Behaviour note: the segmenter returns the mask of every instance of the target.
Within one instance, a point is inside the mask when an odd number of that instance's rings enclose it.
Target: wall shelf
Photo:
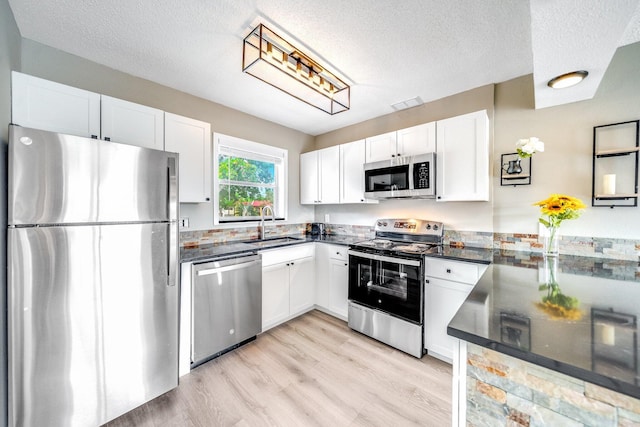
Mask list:
[[[640,120],[636,120],[593,127],[593,157],[592,180],[592,207],[636,207],[638,203],[638,171],[640,148],[639,132],[640,128]]]

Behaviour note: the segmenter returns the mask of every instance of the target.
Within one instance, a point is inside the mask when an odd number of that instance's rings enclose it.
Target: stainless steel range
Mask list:
[[[424,288],[424,255],[438,250],[442,244],[443,230],[443,223],[417,219],[379,219],[375,226],[375,239],[359,242],[350,246],[349,255],[349,302],[348,323],[350,328],[376,339],[419,358],[424,354],[423,338]]]

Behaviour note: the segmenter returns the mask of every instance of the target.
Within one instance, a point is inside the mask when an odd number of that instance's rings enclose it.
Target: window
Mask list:
[[[264,206],[271,206],[275,213],[276,219],[286,219],[286,180],[287,150],[220,134],[214,134],[214,193],[214,220],[216,224],[231,222],[259,220]],[[269,212],[268,218],[272,217]]]

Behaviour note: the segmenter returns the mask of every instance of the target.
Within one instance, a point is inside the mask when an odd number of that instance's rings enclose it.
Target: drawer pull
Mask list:
[[[447,274],[448,273],[451,273],[451,269],[447,268],[449,269],[446,269]]]

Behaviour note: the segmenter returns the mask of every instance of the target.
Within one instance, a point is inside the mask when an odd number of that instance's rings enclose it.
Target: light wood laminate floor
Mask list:
[[[451,422],[451,366],[428,356],[417,359],[351,330],[346,323],[318,311],[313,311],[259,335],[257,340],[200,366],[181,378],[179,387],[109,423],[108,427],[131,426],[401,426],[448,426]]]

